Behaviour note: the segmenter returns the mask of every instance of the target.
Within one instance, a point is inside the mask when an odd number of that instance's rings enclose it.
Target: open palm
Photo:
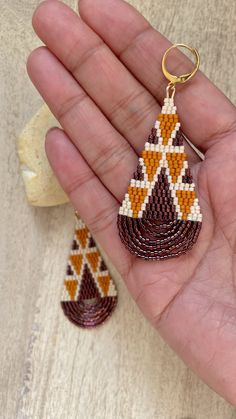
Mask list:
[[[235,168],[236,152],[236,110],[230,101],[200,72],[187,84],[177,88],[176,103],[184,132],[195,146],[203,153],[205,157],[202,161],[189,145],[185,144],[203,215],[203,225],[197,243],[190,252],[177,258],[164,261],[145,261],[131,256],[120,241],[116,224],[118,209],[137,164],[137,160],[160,109],[167,83],[160,71],[163,53],[171,45],[163,36],[153,29],[141,15],[122,0],[80,0],[80,17],[60,1],[51,0],[42,3],[34,14],[33,23],[36,32],[46,46],[36,50],[29,56],[28,71],[33,82],[61,124],[63,130],[53,129],[47,135],[46,148],[48,157],[55,173],[79,213],[123,277],[131,294],[147,317],[184,361],[212,387],[231,402],[236,404],[236,297],[234,276],[236,217],[236,172]],[[170,71],[180,73],[190,64],[185,56],[177,52],[169,65]]]

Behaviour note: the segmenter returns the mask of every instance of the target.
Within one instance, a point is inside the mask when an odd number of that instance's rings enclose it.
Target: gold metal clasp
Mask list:
[[[170,82],[170,83],[173,87],[176,83],[184,83],[193,77],[197,71],[199,67],[200,63],[200,57],[198,52],[197,49],[191,47],[185,44],[178,43],[180,44],[174,44],[166,50],[165,54],[163,55],[162,62],[162,70],[165,76]],[[170,73],[169,72],[166,67],[166,62],[167,56],[171,50],[178,47],[182,47],[188,49],[194,55],[195,61],[195,66],[193,70],[192,71],[182,75],[177,76]]]

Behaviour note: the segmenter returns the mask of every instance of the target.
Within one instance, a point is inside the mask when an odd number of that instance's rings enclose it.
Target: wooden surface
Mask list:
[[[41,419],[121,419],[227,419],[236,418],[234,409],[208,388],[190,371],[182,363],[144,319],[129,296],[121,279],[116,275],[120,299],[116,312],[106,324],[94,331],[78,330],[63,317],[59,304],[65,266],[73,228],[73,214],[69,205],[47,209],[30,208],[26,202],[16,154],[16,139],[25,124],[42,103],[27,77],[25,69],[26,58],[31,49],[39,44],[31,28],[31,16],[38,0],[0,0],[1,19],[0,30],[1,47],[0,52],[0,156],[0,189],[1,204],[0,211],[0,288],[1,294],[0,317],[1,321],[0,338],[1,367],[0,372],[0,419]],[[153,0],[132,0],[133,4],[162,32],[174,42],[184,42],[199,47],[202,59],[202,69],[236,103],[235,62],[236,45],[235,40],[236,31],[235,27],[236,3],[232,0],[166,0],[162,2]],[[71,6],[75,6],[75,1],[67,1]]]

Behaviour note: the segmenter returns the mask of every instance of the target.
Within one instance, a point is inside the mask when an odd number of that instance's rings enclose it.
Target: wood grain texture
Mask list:
[[[1,298],[0,315],[1,321],[0,344],[1,363],[0,374],[0,418],[17,419],[122,419],[229,419],[236,418],[234,409],[213,392],[189,371],[146,322],[129,296],[121,279],[114,273],[119,289],[119,302],[116,312],[104,326],[91,332],[77,329],[64,318],[59,305],[65,266],[73,229],[73,212],[69,205],[47,209],[30,208],[26,202],[15,149],[17,137],[25,124],[41,105],[41,100],[29,81],[25,69],[25,61],[30,50],[39,44],[31,28],[31,16],[38,0],[6,1],[0,0],[1,19],[0,30],[1,47],[0,52],[0,156],[0,194],[1,198],[0,215],[0,278]],[[236,99],[236,86],[234,73],[236,49],[235,36],[236,3],[232,0],[196,0],[168,0],[164,2],[152,0],[131,0],[133,4],[150,20],[153,25],[173,41],[189,43],[199,48],[202,59],[202,69],[235,103]],[[68,0],[68,4],[75,7],[75,1]]]

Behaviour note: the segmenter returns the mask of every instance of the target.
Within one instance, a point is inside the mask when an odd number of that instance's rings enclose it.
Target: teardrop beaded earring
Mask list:
[[[138,163],[136,171],[120,208],[118,218],[118,227],[121,240],[131,253],[141,258],[160,260],[179,256],[191,249],[198,237],[202,222],[202,216],[195,190],[195,186],[188,163],[183,141],[184,137],[180,129],[180,124],[177,109],[174,103],[175,87],[177,83],[184,83],[194,76],[199,67],[200,59],[198,51],[184,44],[174,44],[165,52],[162,62],[162,70],[169,83],[166,89],[166,96],[162,109],[152,130]],[[175,47],[185,47],[195,56],[195,66],[193,71],[180,76],[173,75],[166,70],[166,59],[169,52]]]
[[[71,322],[78,326],[85,328],[89,328],[97,326],[104,322],[112,313],[117,304],[117,289],[99,250],[88,228],[76,212],[75,215],[75,231],[68,261],[67,270],[63,290],[61,305],[65,315]]]

